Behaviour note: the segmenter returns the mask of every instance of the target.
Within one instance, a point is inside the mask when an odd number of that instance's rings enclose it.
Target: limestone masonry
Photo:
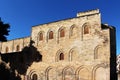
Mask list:
[[[27,70],[26,74],[24,75],[24,79],[27,80],[116,80],[116,58],[115,60],[116,54],[116,45],[115,38],[116,40],[115,32],[115,28],[106,24],[102,24],[101,21],[101,15],[98,9],[96,10],[92,10],[90,11],[77,13],[77,15],[75,18],[71,18],[54,22],[49,23],[35,26],[32,27],[31,35],[30,37],[22,38],[0,43],[0,50],[1,54],[12,54],[12,52],[17,52],[22,51],[25,46],[29,46],[30,41],[34,41],[33,45],[42,56],[42,60],[38,62],[33,62],[32,64]]]

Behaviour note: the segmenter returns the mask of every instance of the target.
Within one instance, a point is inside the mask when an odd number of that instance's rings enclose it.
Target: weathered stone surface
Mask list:
[[[94,10],[81,13],[77,13],[77,17],[69,19],[54,22],[35,26],[32,27],[31,38],[35,43],[33,44],[42,55],[42,61],[40,62],[34,62],[28,69],[26,74],[25,79],[32,80],[112,80],[114,75],[111,75],[111,55],[115,55],[117,53],[111,53],[113,46],[115,50],[115,45],[110,45],[115,43],[115,35],[110,35],[115,33],[114,32],[114,28],[112,28],[108,26],[105,26],[108,28],[104,29],[103,30],[101,23],[101,16],[99,12],[99,10]],[[4,43],[0,43],[0,44],[2,48],[0,49],[3,54],[5,51],[6,46],[8,46],[10,50],[8,51],[12,52],[14,52],[17,45],[20,45],[21,51],[24,46],[26,46],[30,39],[30,36],[29,38],[21,39],[10,41]],[[60,32],[63,28],[64,32],[64,36],[60,38]],[[53,31],[53,39],[48,39],[50,38],[49,33]],[[38,39],[40,38],[40,33],[44,34],[43,35],[43,39],[42,40]],[[113,40],[110,38],[114,36]],[[116,69],[113,66],[112,69]],[[114,72],[116,70],[113,70],[113,74]],[[116,56],[112,56],[112,58],[114,57]]]

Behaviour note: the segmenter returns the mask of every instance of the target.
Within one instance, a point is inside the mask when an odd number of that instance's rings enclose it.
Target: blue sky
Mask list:
[[[9,23],[11,25],[10,34],[8,37],[8,40],[29,36],[31,35],[31,27],[35,25],[51,22],[63,19],[74,17],[76,17],[76,13],[78,12],[90,10],[95,9],[99,9],[101,13],[102,17],[102,23],[106,23],[110,25],[112,25],[116,27],[117,47],[117,54],[120,53],[120,35],[119,37],[120,31],[120,10],[119,6],[120,4],[120,0],[0,0],[0,16],[5,23]]]

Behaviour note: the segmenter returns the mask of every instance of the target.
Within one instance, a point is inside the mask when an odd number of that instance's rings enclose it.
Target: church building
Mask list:
[[[32,46],[35,47],[38,52],[42,55],[42,59],[40,61],[34,62],[27,68],[26,74],[22,75],[22,79],[25,80],[115,80],[117,79],[116,72],[116,39],[115,28],[112,26],[107,25],[109,24],[102,24],[101,21],[101,15],[98,9],[94,10],[92,10],[84,12],[77,13],[76,17],[57,21],[44,24],[36,25],[37,26],[32,26],[31,35],[30,37],[16,39],[5,42],[1,42],[0,45],[0,51],[2,55],[6,54],[10,54],[21,51],[25,48],[23,47],[29,46],[30,41],[34,41],[33,42]]]

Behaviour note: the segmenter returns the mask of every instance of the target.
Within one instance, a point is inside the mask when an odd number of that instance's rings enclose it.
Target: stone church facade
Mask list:
[[[21,51],[26,45],[27,47],[30,41],[31,40],[35,42],[34,44],[33,44],[41,54],[42,56],[42,61],[38,62],[34,62],[27,70],[25,77],[24,75],[24,80],[116,80],[116,66],[114,62],[116,63],[116,58],[115,60],[116,55],[116,51],[115,32],[115,28],[106,24],[101,24],[101,15],[98,9],[97,10],[93,10],[85,12],[81,12],[77,14],[77,17],[58,21],[45,24],[37,25],[32,27],[31,35],[30,37],[22,38],[5,42],[0,43],[0,51],[2,54],[7,53]]]

